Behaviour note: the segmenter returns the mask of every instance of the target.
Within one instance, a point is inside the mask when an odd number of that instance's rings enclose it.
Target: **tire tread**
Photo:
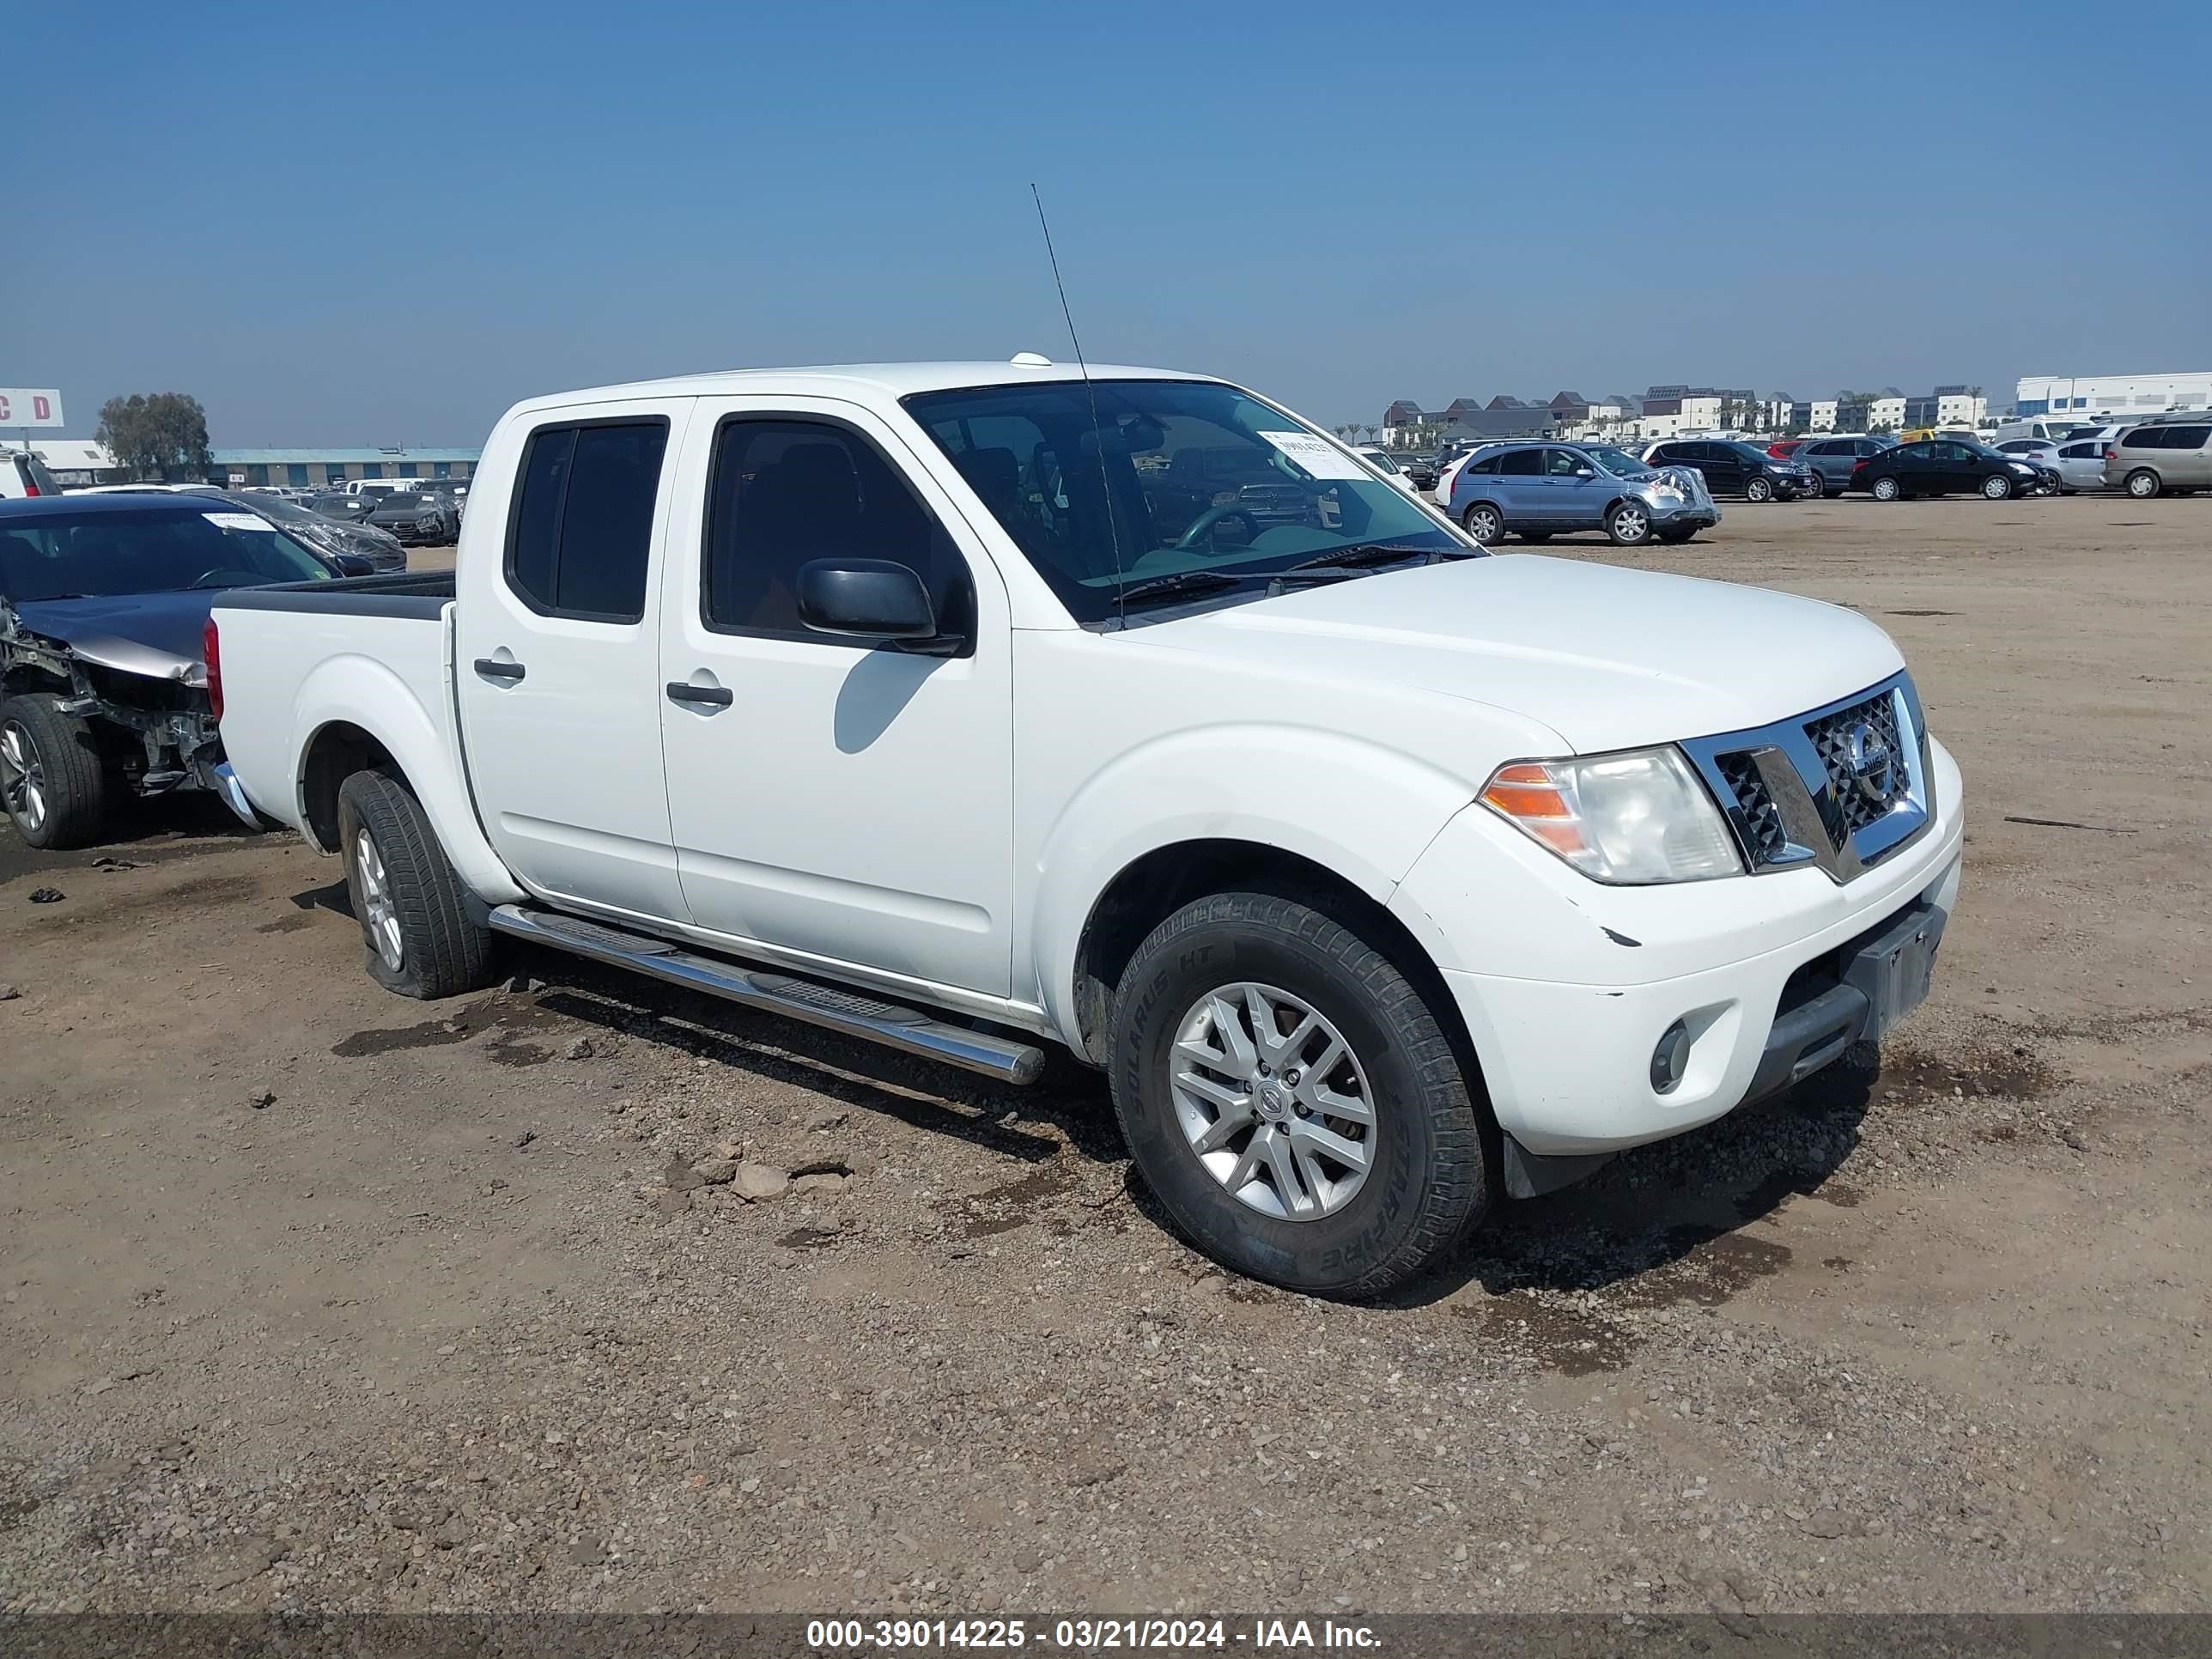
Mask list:
[[[1491,1188],[1475,1103],[1454,1044],[1418,988],[1384,952],[1319,907],[1323,900],[1265,891],[1224,891],[1194,901],[1163,921],[1139,948],[1117,988],[1115,1019],[1118,1034],[1133,988],[1143,983],[1155,961],[1194,933],[1226,928],[1252,931],[1297,939],[1355,982],[1370,997],[1377,1017],[1392,1030],[1418,1081],[1418,1099],[1426,1110],[1433,1136],[1434,1160],[1411,1231],[1392,1252],[1353,1281],[1315,1293],[1356,1298],[1378,1296],[1402,1284],[1455,1246],[1480,1220]],[[1122,1066],[1110,1068],[1117,1109],[1122,1109]]]
[[[24,840],[44,848],[67,849],[96,842],[106,817],[108,774],[88,726],[59,711],[59,698],[52,693],[34,692],[10,696],[0,702],[0,721],[15,720],[23,725],[36,749],[44,775],[47,816],[36,837],[25,832]]]
[[[371,971],[386,988],[421,1000],[438,1000],[481,988],[490,980],[491,934],[468,917],[465,890],[410,789],[388,769],[355,772],[340,787],[341,823],[350,814],[369,830],[383,859],[399,914],[403,939],[403,967],[397,975],[384,969],[381,958],[370,948]],[[350,848],[342,848],[351,878]]]

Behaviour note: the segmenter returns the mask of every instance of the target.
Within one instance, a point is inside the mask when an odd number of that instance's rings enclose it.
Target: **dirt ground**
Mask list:
[[[368,979],[334,862],[183,805],[134,817],[113,846],[53,859],[1,839],[0,1200],[0,1597],[9,1609],[239,1607],[1034,1611],[2207,1608],[2212,1589],[2206,1088],[2212,1077],[2212,499],[1734,507],[1711,538],[1635,559],[1853,605],[1896,634],[1972,791],[1966,882],[1931,1000],[1887,1047],[1767,1107],[1620,1160],[1584,1188],[1509,1208],[1451,1269],[1384,1307],[1331,1306],[1225,1279],[1170,1237],[1127,1176],[1103,1085],[1084,1073],[1018,1092],[546,956],[511,956],[516,988],[432,1006],[391,999]],[[765,1202],[662,1180],[726,1140],[809,1178]]]

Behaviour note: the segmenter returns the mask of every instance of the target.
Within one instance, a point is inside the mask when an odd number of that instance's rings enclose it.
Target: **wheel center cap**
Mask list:
[[[1272,1121],[1279,1119],[1287,1109],[1287,1099],[1283,1091],[1273,1083],[1261,1085],[1257,1095],[1259,1109],[1261,1115]]]

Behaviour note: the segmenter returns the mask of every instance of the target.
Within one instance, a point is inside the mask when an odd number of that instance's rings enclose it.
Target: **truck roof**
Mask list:
[[[1085,372],[1073,363],[981,361],[808,366],[717,371],[566,392],[524,400],[509,410],[509,415],[647,396],[740,395],[766,392],[839,396],[862,390],[896,398],[915,392],[977,386],[1055,383],[1078,380]],[[1092,380],[1206,380],[1215,378],[1173,370],[1093,363],[1087,368]]]

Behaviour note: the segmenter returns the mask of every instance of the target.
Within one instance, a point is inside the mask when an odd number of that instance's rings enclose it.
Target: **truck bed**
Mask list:
[[[277,585],[228,592],[216,604],[219,611],[263,610],[362,616],[437,618],[456,593],[454,572],[399,572],[351,578]]]

